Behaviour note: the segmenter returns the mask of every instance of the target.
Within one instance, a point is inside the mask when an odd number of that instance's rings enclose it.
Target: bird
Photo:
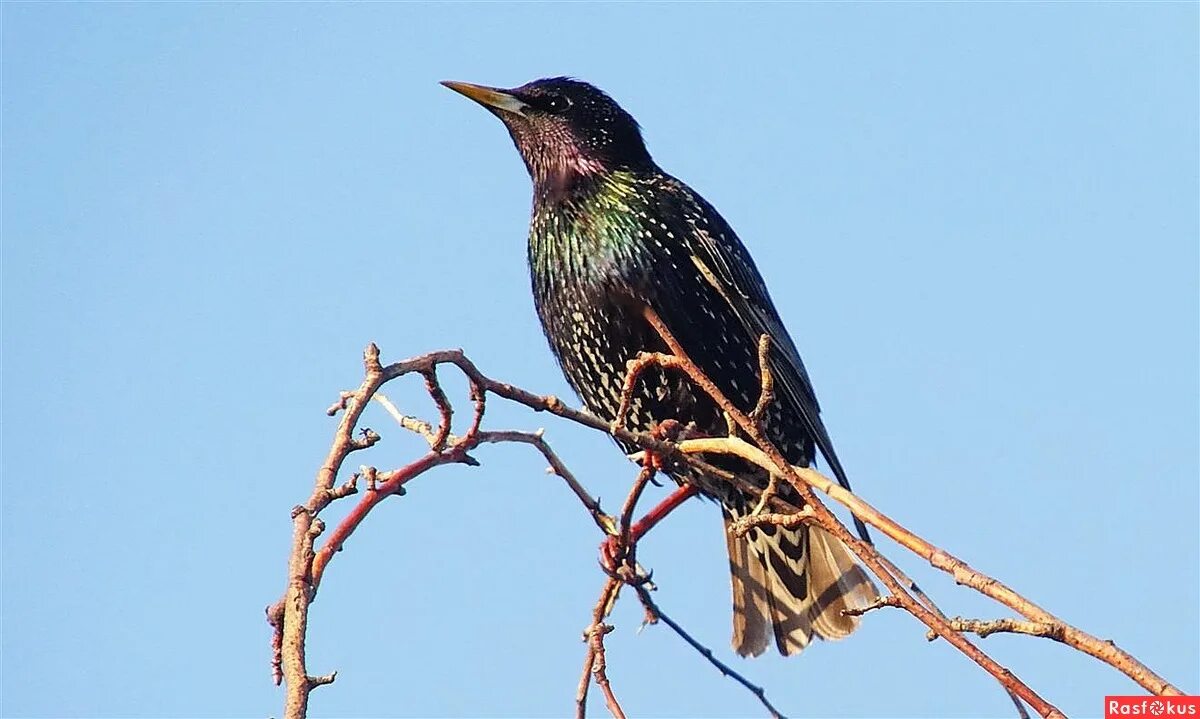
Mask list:
[[[551,350],[569,383],[588,411],[612,423],[617,417],[630,361],[642,352],[672,352],[650,318],[657,317],[689,359],[738,407],[748,413],[758,402],[761,384],[758,344],[763,333],[770,337],[769,367],[774,383],[774,398],[762,416],[765,433],[792,465],[813,466],[818,451],[843,487],[850,485],[823,422],[810,377],[748,250],[718,211],[692,188],[661,169],[648,152],[639,123],[603,90],[577,79],[552,76],[509,89],[452,81],[441,83],[481,105],[502,121],[526,166],[534,190],[527,252],[535,308]],[[773,643],[783,656],[801,653],[814,639],[842,639],[856,629],[860,619],[844,610],[864,609],[880,596],[874,584],[843,542],[813,524],[790,528],[764,524],[736,537],[729,525],[752,511],[755,501],[726,477],[708,476],[683,466],[665,470],[679,483],[690,483],[721,505],[729,557],[733,606],[732,650],[744,657],[759,656]],[[649,431],[669,419],[710,437],[728,434],[728,423],[714,401],[679,373],[652,367],[638,378],[623,422],[632,430]],[[764,488],[768,480],[762,471],[726,457],[711,462]],[[780,483],[780,495],[800,507],[803,503],[792,487]]]

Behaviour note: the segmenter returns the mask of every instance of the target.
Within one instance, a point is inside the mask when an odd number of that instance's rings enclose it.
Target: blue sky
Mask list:
[[[6,716],[278,716],[282,693],[270,684],[264,607],[283,590],[290,507],[306,498],[334,426],[322,410],[360,379],[360,349],[375,340],[389,359],[460,345],[492,376],[569,397],[533,315],[524,256],[529,180],[500,123],[436,81],[454,79],[513,86],[543,75],[573,74],[606,88],[640,120],[655,158],[717,205],[753,252],[814,379],[834,441],[860,493],[892,516],[1093,633],[1112,638],[1184,688],[1200,692],[1198,557],[1198,122],[1197,4],[520,5],[4,3],[3,22],[3,711]],[[500,447],[479,452],[483,468],[448,468],[415,482],[406,498],[383,505],[332,564],[311,620],[310,669],[340,676],[313,696],[313,716],[552,716],[570,713],[584,647],[577,641],[600,585],[594,526],[530,450]],[[877,612],[853,638],[791,658],[731,659],[726,562],[716,509],[695,502],[646,540],[640,559],[655,570],[661,605],[797,716],[1011,716],[1006,698],[984,674],[900,612]],[[757,716],[757,703],[660,627],[637,632],[641,612],[626,598],[609,639],[610,676],[627,709],[638,716]],[[1071,715],[1099,715],[1102,695],[1136,691],[1124,677],[1049,642],[1000,636],[981,644]],[[490,426],[537,429],[611,506],[635,472],[605,438],[497,403]],[[999,610],[907,559],[903,561],[952,614],[993,617]],[[377,411],[367,418],[385,439],[363,462],[391,468],[421,449]],[[429,411],[416,381],[388,392],[405,411]]]

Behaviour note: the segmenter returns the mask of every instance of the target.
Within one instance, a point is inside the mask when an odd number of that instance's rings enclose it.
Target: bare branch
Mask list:
[[[401,427],[422,436],[429,444],[431,448],[435,446],[437,437],[432,426],[427,422],[416,417],[405,415],[398,410],[388,397],[381,392],[376,392],[372,398],[383,407]]]
[[[588,689],[593,677],[603,692],[610,712],[617,719],[625,719],[625,715],[613,691],[606,672],[606,654],[604,644],[604,636],[613,630],[612,626],[604,623],[618,596],[621,580],[611,576],[607,581],[593,610],[592,622],[583,634],[588,647],[576,698],[576,718],[583,719],[586,715],[586,708]]]
[[[850,608],[843,610],[843,614],[849,616],[861,616],[869,612],[886,607],[894,607],[903,608],[900,598],[896,595],[879,596],[872,602],[864,607],[856,608]]]
[[[433,441],[430,448],[439,453],[444,447],[450,435],[452,424],[453,409],[448,399],[440,385],[435,366],[421,370],[427,390],[437,406],[440,416],[440,422]]]
[[[975,646],[960,633],[954,632],[943,618],[912,598],[880,560],[875,548],[851,533],[817,498],[810,485],[805,482],[777,448],[764,435],[761,429],[724,396],[712,381],[694,364],[666,326],[652,309],[646,308],[643,314],[672,351],[672,355],[656,354],[656,361],[665,367],[675,367],[685,372],[695,384],[706,392],[718,405],[762,450],[770,459],[768,471],[778,473],[789,481],[807,504],[813,507],[818,523],[829,533],[840,540],[856,554],[861,562],[877,576],[887,589],[897,596],[907,611],[945,639],[1045,717],[1060,717],[1061,712],[1035,692],[1011,672]]]
[[[775,719],[785,719],[784,715],[769,702],[763,688],[752,683],[739,673],[716,658],[711,650],[696,640],[677,623],[664,613],[653,600],[645,587],[635,586],[638,595],[646,610],[648,623],[653,623],[661,620],[696,651],[725,676],[729,677],[751,692]]]
[[[364,351],[365,378],[355,391],[342,392],[327,413],[340,417],[329,452],[316,475],[311,497],[292,511],[293,541],[288,567],[288,583],[282,598],[266,610],[273,630],[271,668],[276,683],[286,682],[285,718],[305,717],[310,690],[333,681],[337,674],[309,675],[304,661],[308,611],[329,563],[373,507],[387,497],[404,494],[404,484],[442,464],[478,464],[470,453],[483,444],[514,442],[534,446],[564,481],[602,531],[615,559],[586,633],[588,655],[577,698],[577,711],[583,715],[589,683],[595,677],[614,716],[624,716],[607,679],[603,637],[612,629],[605,623],[623,583],[635,588],[651,622],[661,619],[709,662],[756,695],[774,717],[780,714],[766,700],[763,692],[721,662],[661,612],[649,596],[647,583],[634,560],[637,541],[667,515],[698,491],[685,484],[635,523],[632,518],[642,491],[664,461],[685,462],[706,475],[730,482],[758,500],[753,513],[734,524],[734,533],[769,524],[791,527],[814,522],[846,544],[891,593],[871,606],[851,613],[862,614],[887,605],[902,608],[928,626],[930,638],[942,637],[998,679],[1005,688],[1048,718],[1062,715],[1013,674],[967,640],[965,633],[984,637],[1001,632],[1049,638],[1084,652],[1118,669],[1152,693],[1179,695],[1179,690],[1111,642],[1100,640],[1058,619],[1009,588],[914,534],[835,482],[808,468],[791,466],[765,435],[762,423],[774,393],[769,361],[770,337],[760,337],[759,358],[762,386],[756,407],[747,414],[731,403],[688,357],[652,311],[647,316],[674,354],[643,353],[630,362],[617,422],[610,423],[566,405],[555,397],[538,395],[485,376],[458,349],[433,352],[382,367],[375,344]],[[608,434],[629,445],[640,446],[642,467],[618,518],[609,517],[545,442],[542,432],[490,431],[482,429],[488,393]],[[1016,611],[1025,619],[980,620],[946,617],[893,562],[851,533],[821,501],[814,490],[829,496],[866,522],[956,580]],[[682,373],[719,406],[730,425],[730,437],[696,438],[675,421],[664,422],[656,433],[632,432],[623,425],[639,375],[652,367]],[[373,397],[404,429],[420,434],[429,444],[429,452],[403,467],[383,472],[367,465],[339,485],[336,480],[348,455],[379,443],[380,436],[367,428],[355,436],[361,413]],[[438,427],[402,413],[378,391],[383,384],[409,374],[420,374],[439,414]],[[453,409],[438,380],[437,367],[452,364],[467,377],[474,408],[471,424],[462,436],[452,434]],[[771,478],[766,489],[709,462],[710,457],[730,454],[765,470]],[[360,476],[367,487],[348,514],[316,547],[326,528],[319,515],[330,502],[358,494]],[[798,507],[774,495],[778,481],[787,481],[801,497]]]
[[[810,506],[806,506],[800,510],[792,514],[776,513],[761,513],[752,514],[739,518],[730,525],[730,531],[736,536],[740,537],[745,535],[750,529],[767,525],[774,525],[783,528],[791,529],[814,522],[815,513]],[[759,505],[761,507],[767,498],[768,489],[763,492]]]
[[[1026,621],[1008,618],[992,620],[982,620],[956,617],[949,620],[951,625],[958,631],[977,634],[981,639],[996,633],[1015,633],[1051,639],[1063,643],[1062,626],[1049,623]],[[927,634],[927,640],[932,641],[937,640],[937,635]]]

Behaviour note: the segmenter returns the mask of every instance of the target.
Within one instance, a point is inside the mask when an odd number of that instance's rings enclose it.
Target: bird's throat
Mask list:
[[[536,206],[548,206],[566,202],[570,202],[596,190],[597,182],[605,169],[600,161],[588,158],[578,153],[557,153],[550,157],[536,158],[528,164],[534,187],[534,201]]]

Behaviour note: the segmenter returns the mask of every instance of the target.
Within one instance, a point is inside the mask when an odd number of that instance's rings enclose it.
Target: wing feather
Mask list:
[[[809,376],[794,342],[780,318],[759,271],[749,253],[730,226],[708,202],[683,186],[694,208],[681,208],[692,233],[689,244],[693,252],[691,260],[707,283],[713,286],[729,306],[753,343],[763,334],[769,335],[773,341],[770,363],[778,396],[793,409],[837,480],[847,490],[851,489],[848,477],[834,449],[832,441],[820,417],[820,407]],[[866,526],[855,517],[855,524],[864,540],[870,541]]]

